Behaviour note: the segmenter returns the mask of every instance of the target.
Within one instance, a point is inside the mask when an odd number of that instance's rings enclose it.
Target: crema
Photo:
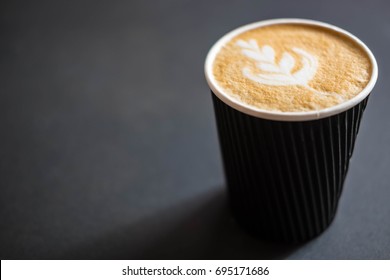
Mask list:
[[[369,58],[364,50],[354,41],[345,35],[333,30],[319,26],[304,24],[273,24],[248,30],[237,35],[222,46],[213,61],[212,74],[220,87],[230,96],[244,103],[257,108],[273,111],[293,112],[319,110],[334,106],[352,98],[361,92],[366,86],[371,78],[372,66]]]

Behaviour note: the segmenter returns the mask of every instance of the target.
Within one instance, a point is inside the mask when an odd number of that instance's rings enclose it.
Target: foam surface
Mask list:
[[[216,56],[213,66],[213,75],[220,86],[230,95],[249,105],[268,110],[289,112],[319,110],[336,105],[353,97],[362,91],[370,80],[372,68],[369,58],[364,50],[354,41],[347,36],[322,27],[302,24],[276,24],[247,31],[240,34],[224,45]]]

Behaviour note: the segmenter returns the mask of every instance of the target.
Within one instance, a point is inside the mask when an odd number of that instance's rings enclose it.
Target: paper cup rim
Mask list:
[[[256,22],[242,26],[229,32],[219,39],[210,49],[206,58],[204,69],[207,82],[210,88],[215,95],[225,103],[237,110],[255,117],[279,121],[307,121],[319,119],[335,115],[351,108],[358,104],[370,94],[377,80],[378,72],[378,68],[376,60],[369,48],[359,39],[355,36],[347,31],[336,26],[326,23],[314,20],[291,18],[265,20]],[[279,24],[303,24],[315,26],[319,26],[324,28],[329,29],[348,37],[359,45],[366,53],[372,65],[372,71],[370,80],[364,89],[358,94],[352,98],[346,101],[334,106],[319,110],[315,110],[302,112],[288,112],[274,111],[262,109],[244,103],[228,94],[216,81],[213,74],[213,64],[216,56],[222,47],[229,41],[238,35],[249,30],[265,26],[274,25]]]

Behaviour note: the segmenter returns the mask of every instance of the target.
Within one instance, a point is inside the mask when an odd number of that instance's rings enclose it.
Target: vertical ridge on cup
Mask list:
[[[212,94],[229,195],[233,211],[239,223],[250,231],[269,239],[292,243],[300,242],[313,238],[326,229],[335,216],[339,198],[348,168],[348,163],[353,151],[355,139],[359,129],[360,120],[367,102],[367,98],[354,107],[338,115],[318,120],[302,122],[289,122],[265,120],[247,115],[228,106],[217,97]]]

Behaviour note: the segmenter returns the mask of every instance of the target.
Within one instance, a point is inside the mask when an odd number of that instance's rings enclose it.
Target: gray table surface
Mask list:
[[[5,259],[144,259],[157,258],[180,259],[390,259],[390,46],[390,6],[387,0],[350,1],[228,1],[216,0],[116,1],[2,1],[0,5],[0,132],[0,258]],[[363,120],[337,216],[330,228],[318,238],[299,246],[285,246],[266,243],[251,236],[239,228],[229,212],[210,94],[203,75],[204,58],[210,46],[223,34],[240,25],[264,19],[294,17],[322,20],[342,27],[359,37],[371,48],[379,63],[379,78]]]

